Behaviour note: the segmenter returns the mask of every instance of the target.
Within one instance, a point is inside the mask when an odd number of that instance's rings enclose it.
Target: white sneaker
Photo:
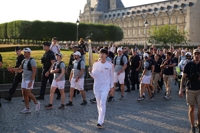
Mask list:
[[[165,97],[164,95],[164,99],[168,100],[172,98],[171,97],[166,95]]]
[[[31,110],[26,108],[21,111],[19,112],[25,114],[27,113],[31,113]]]
[[[35,105],[36,112],[37,111],[41,110],[40,109],[40,102],[38,100],[38,104]]]

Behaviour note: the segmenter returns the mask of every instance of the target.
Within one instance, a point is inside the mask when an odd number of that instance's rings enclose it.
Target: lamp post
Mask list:
[[[76,22],[77,26],[77,43],[78,41],[78,31],[79,21],[78,18]]]
[[[145,40],[144,49],[148,48],[147,47],[146,39],[147,37],[147,33],[148,21],[146,19],[144,23],[146,32],[145,33]]]

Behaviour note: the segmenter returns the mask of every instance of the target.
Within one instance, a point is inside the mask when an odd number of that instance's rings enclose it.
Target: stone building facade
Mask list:
[[[88,0],[84,8],[84,12],[79,14],[80,22],[85,23],[94,23],[109,24],[113,24],[118,26],[122,28],[124,33],[124,37],[122,41],[126,43],[139,44],[144,44],[146,40],[149,36],[149,32],[148,31],[151,26],[160,26],[166,24],[176,24],[178,29],[184,32],[184,30],[188,32],[188,39],[190,40],[190,44],[200,44],[200,0],[170,0],[142,5],[129,7],[124,7],[124,6],[121,0]],[[146,19],[148,22],[148,27],[145,27],[144,22]]]

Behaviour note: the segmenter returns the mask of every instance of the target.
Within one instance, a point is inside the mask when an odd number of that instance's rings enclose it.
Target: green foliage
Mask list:
[[[2,23],[4,24],[0,24],[0,38],[5,39],[7,38],[7,23]]]
[[[162,25],[164,26],[157,27],[153,26],[152,28],[151,26],[150,33],[150,37],[149,42],[154,43],[163,43],[164,45],[169,44],[175,44],[186,43],[187,41],[186,32],[182,32],[178,30],[176,25]]]
[[[19,21],[13,21],[8,23],[0,24],[0,37],[1,39],[5,38],[12,39],[21,39],[41,41],[51,40],[52,37],[56,36],[60,40],[64,41],[65,40],[76,40],[77,36],[77,25],[74,23],[55,22],[47,21],[44,22],[40,21],[23,21],[17,20]],[[81,38],[85,38],[92,33],[93,33],[92,40],[95,41],[118,41],[122,40],[123,36],[123,32],[121,28],[113,25],[92,24],[79,23],[81,24],[78,27],[78,37]]]

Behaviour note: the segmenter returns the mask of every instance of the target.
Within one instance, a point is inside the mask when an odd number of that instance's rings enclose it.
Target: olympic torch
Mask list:
[[[90,38],[88,41],[88,53],[89,63],[89,67],[92,68],[93,63],[93,59],[92,46]]]

